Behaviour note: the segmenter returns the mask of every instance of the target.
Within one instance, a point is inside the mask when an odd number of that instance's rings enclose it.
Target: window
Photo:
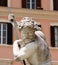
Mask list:
[[[0,6],[6,6],[7,8],[7,0],[0,0]]]
[[[34,9],[40,9],[41,7],[41,0],[22,0],[22,8]]]
[[[58,10],[58,0],[53,0],[53,4],[54,10]]]
[[[12,44],[12,25],[9,23],[0,23],[0,44]]]
[[[3,44],[7,43],[7,24],[0,24],[0,43],[2,44],[3,42]]]
[[[51,46],[54,47],[58,47],[58,26],[51,26]]]
[[[36,0],[26,0],[26,8],[33,9],[37,8],[36,7]]]

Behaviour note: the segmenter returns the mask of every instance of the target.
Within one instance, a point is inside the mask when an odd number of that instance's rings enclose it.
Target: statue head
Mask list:
[[[19,30],[21,30],[25,27],[27,27],[27,26],[32,28],[36,30],[41,30],[41,28],[37,25],[40,25],[36,22],[30,17],[25,17],[19,22],[18,26]]]
[[[35,37],[35,31],[36,29],[40,30],[40,26],[39,28],[38,26],[34,20],[30,17],[24,17],[19,23],[18,27],[21,32],[21,38],[24,39],[29,39],[33,40]]]

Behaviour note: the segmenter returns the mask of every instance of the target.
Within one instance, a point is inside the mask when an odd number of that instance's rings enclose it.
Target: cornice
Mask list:
[[[22,17],[26,16],[31,17],[43,19],[54,19],[58,20],[58,11],[49,11],[41,10],[37,10],[33,9],[35,10],[29,9],[23,9],[11,8],[4,7],[0,7],[0,16],[4,16],[9,14],[9,9],[11,14],[12,13],[16,15],[17,17],[21,16]]]

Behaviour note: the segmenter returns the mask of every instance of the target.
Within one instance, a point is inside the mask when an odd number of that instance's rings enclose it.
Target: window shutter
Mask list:
[[[55,47],[55,30],[54,26],[52,26],[50,27],[51,35],[51,46],[54,47]]]
[[[22,8],[26,8],[26,0],[22,0]]]
[[[12,36],[13,36],[12,33],[13,35],[12,30],[12,24],[8,23],[7,28],[7,44],[11,45],[13,43]]]
[[[41,0],[36,0],[36,9],[40,9],[41,7]]]
[[[54,8],[54,10],[58,10],[58,0],[53,0]]]
[[[0,6],[7,6],[7,0],[0,0]]]

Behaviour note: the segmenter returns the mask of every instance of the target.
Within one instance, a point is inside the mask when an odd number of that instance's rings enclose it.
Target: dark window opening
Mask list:
[[[4,6],[7,7],[7,0],[0,0],[0,6]]]
[[[42,28],[40,24],[36,24],[35,29],[37,31],[38,31]]]
[[[26,8],[26,0],[22,0],[22,8]]]
[[[7,27],[8,25],[7,30],[7,34],[8,32],[7,37],[7,44],[11,45],[13,42],[13,37],[12,28],[12,24],[8,23]]]
[[[54,10],[56,10],[57,12],[58,8],[58,0],[53,0],[53,4]]]
[[[55,47],[55,31],[54,26],[51,26],[50,28],[51,40],[51,46],[54,47]]]
[[[7,44],[11,45],[13,43],[13,39],[12,36],[13,38],[12,28],[12,24],[8,23],[0,23],[0,44]]]
[[[38,25],[38,27],[41,27],[41,25]]]
[[[58,47],[58,26],[52,26],[50,27],[51,39],[51,46],[54,47]]]
[[[22,8],[34,9],[41,9],[42,10],[44,8],[41,8],[41,0],[22,0]]]
[[[36,0],[36,9],[40,9],[41,7],[41,0]]]

